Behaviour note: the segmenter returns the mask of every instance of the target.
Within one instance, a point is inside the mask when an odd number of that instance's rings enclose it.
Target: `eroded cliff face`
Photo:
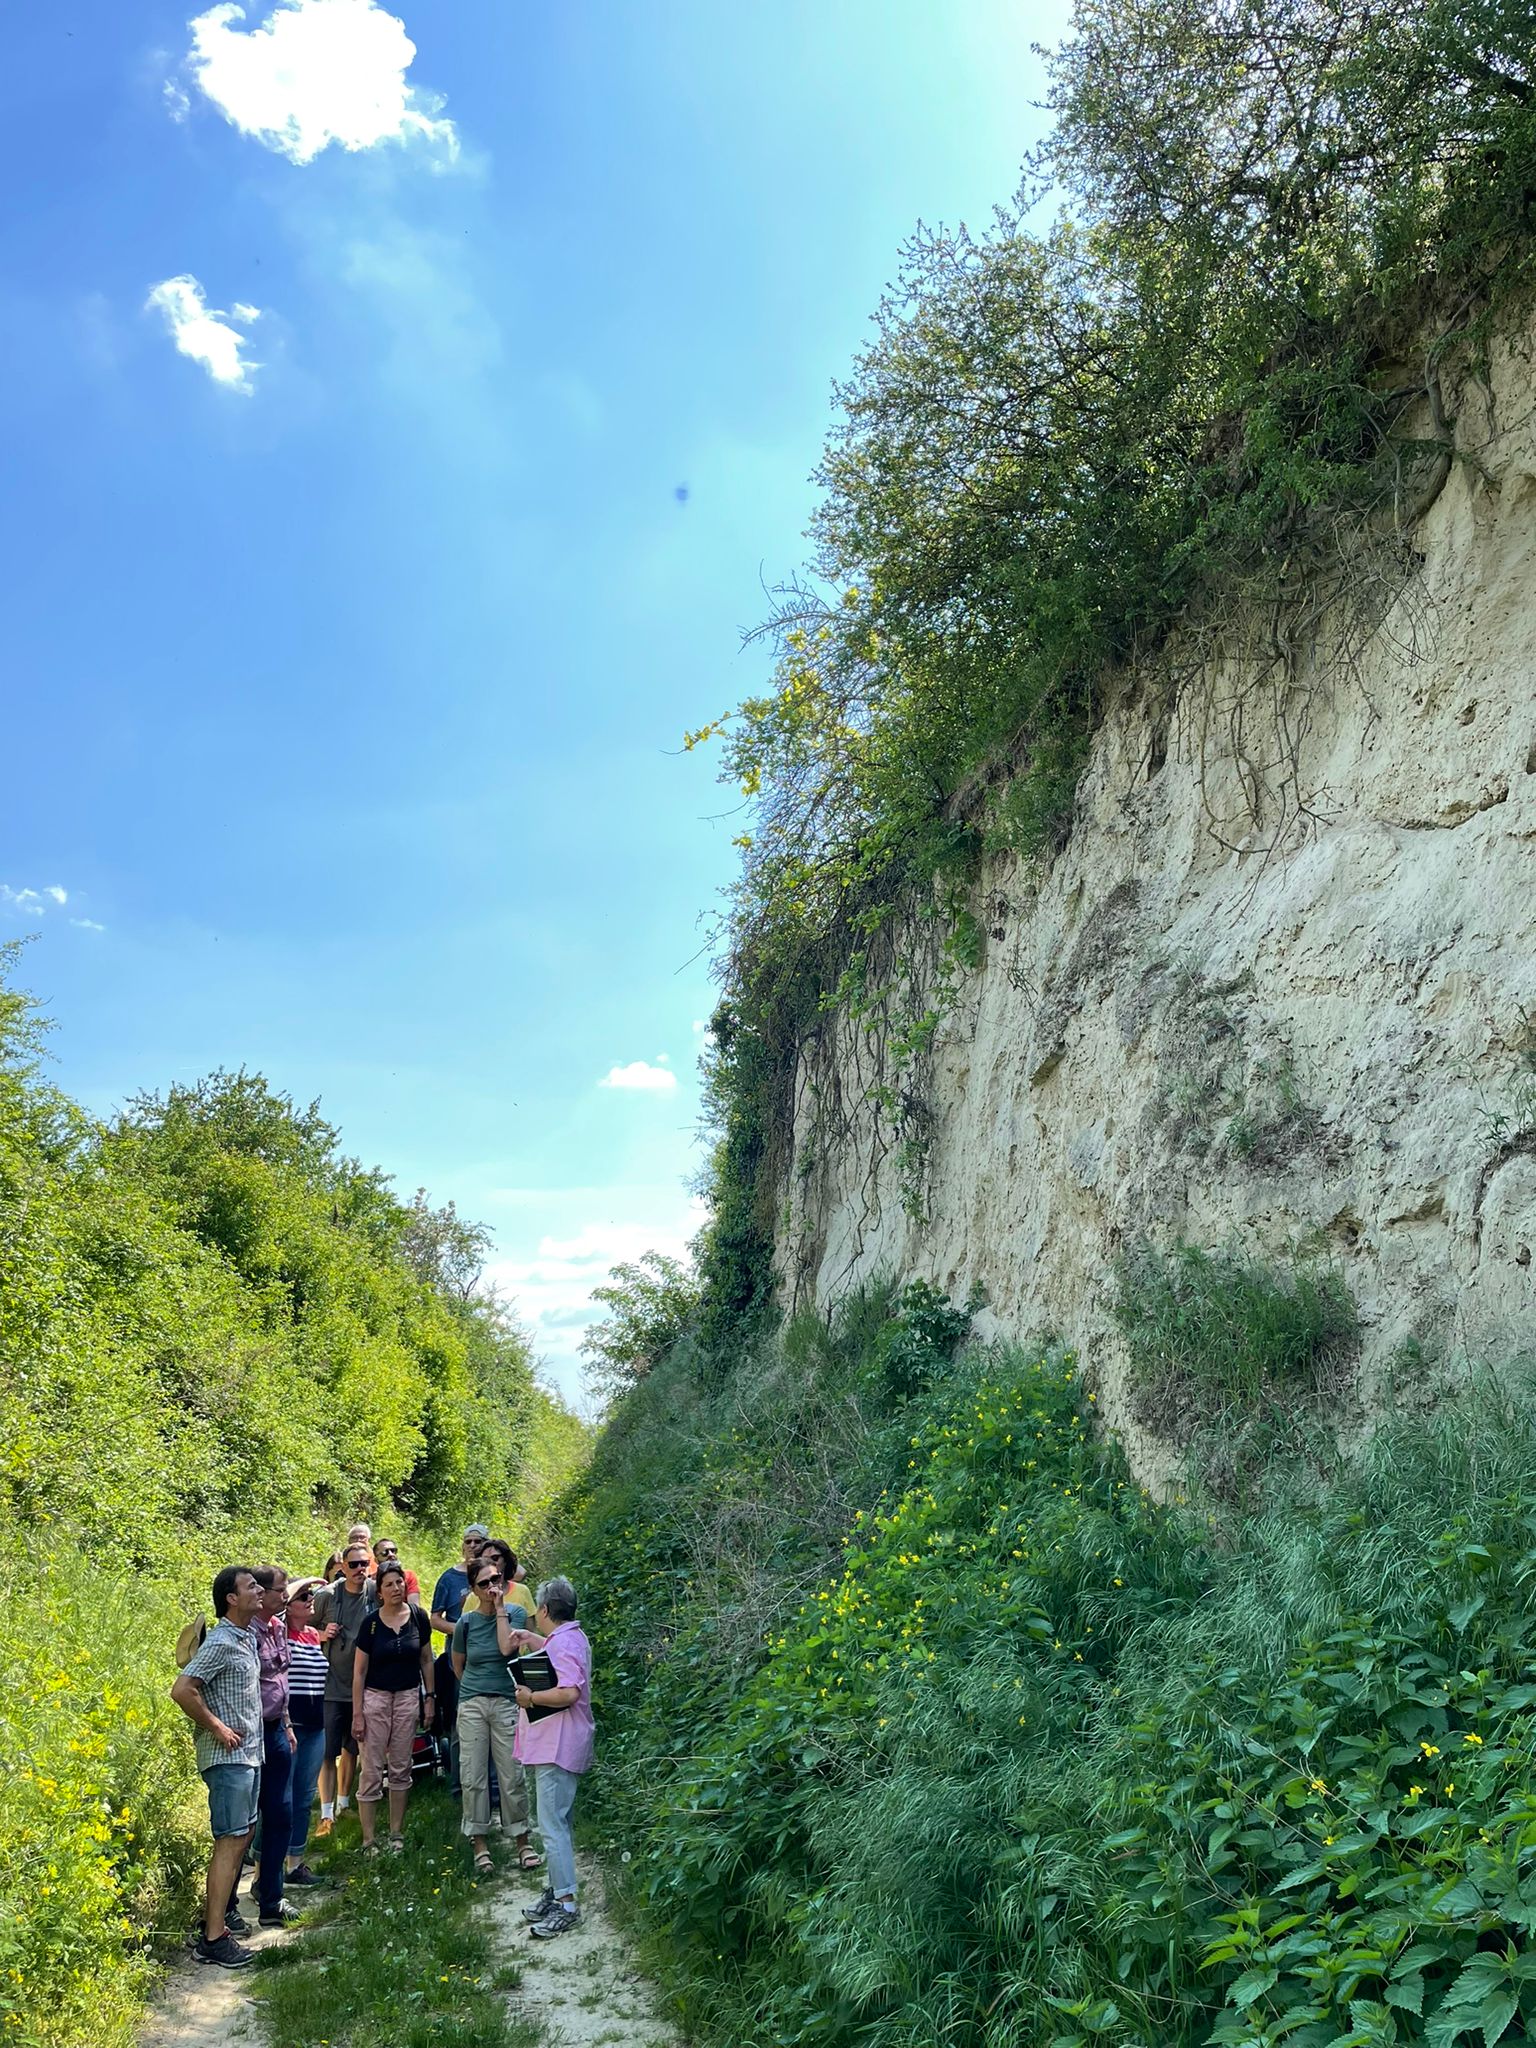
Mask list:
[[[1109,1299],[1115,1254],[1144,1238],[1281,1254],[1311,1236],[1340,1260],[1365,1324],[1356,1388],[1368,1410],[1406,1351],[1499,1366],[1536,1351],[1536,386],[1525,336],[1496,351],[1489,379],[1455,394],[1461,460],[1412,538],[1421,561],[1355,658],[1302,661],[1281,684],[1208,661],[1161,724],[1141,700],[1125,702],[1100,732],[1066,849],[1042,872],[1002,855],[988,862],[975,900],[985,939],[920,1064],[896,1073],[888,1034],[842,1020],[805,1051],[796,1079],[794,1164],[783,1186],[778,1260],[785,1302],[823,1305],[876,1271],[984,1292],[983,1334],[1059,1333],[1079,1351],[1143,1472],[1167,1468],[1167,1449],[1135,1429]],[[904,1009],[929,1000],[933,970],[915,966]]]

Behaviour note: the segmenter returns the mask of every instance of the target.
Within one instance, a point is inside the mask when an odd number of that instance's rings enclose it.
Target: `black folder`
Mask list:
[[[561,1683],[547,1651],[529,1651],[509,1660],[508,1667],[517,1685],[527,1687],[536,1693],[551,1690]],[[531,1723],[563,1709],[543,1705],[532,1705],[524,1710]]]

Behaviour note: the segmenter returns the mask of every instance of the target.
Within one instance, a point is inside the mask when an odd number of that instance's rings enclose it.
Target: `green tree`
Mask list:
[[[607,1284],[593,1290],[592,1299],[610,1310],[607,1319],[591,1328],[579,1348],[588,1362],[588,1377],[595,1390],[610,1400],[643,1380],[687,1333],[697,1317],[700,1298],[699,1282],[692,1265],[651,1249],[635,1261],[613,1266]]]

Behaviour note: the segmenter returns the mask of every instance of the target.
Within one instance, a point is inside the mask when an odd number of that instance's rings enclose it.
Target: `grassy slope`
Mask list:
[[[1272,1474],[1268,1509],[1220,1524],[1153,1505],[1091,1441],[1091,1402],[1068,1362],[1003,1351],[929,1360],[934,1383],[902,1402],[892,1388],[915,1379],[907,1318],[881,1330],[864,1303],[833,1342],[802,1327],[711,1395],[680,1355],[620,1411],[582,1492],[579,1561],[597,1650],[604,1749],[593,1808],[657,1967],[700,2040],[915,2048],[929,2043],[1328,2044],[1494,2039],[1536,2011],[1520,1943],[1536,1918],[1536,1819],[1528,1726],[1536,1645],[1525,1589],[1536,1573],[1536,1413],[1528,1400],[1470,1393],[1430,1420],[1390,1425],[1325,1494]]]

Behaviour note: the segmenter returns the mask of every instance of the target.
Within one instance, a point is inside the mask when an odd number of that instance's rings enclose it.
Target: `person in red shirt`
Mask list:
[[[381,1538],[373,1544],[374,1572],[369,1576],[376,1580],[378,1569],[387,1563],[399,1563],[398,1547],[389,1539]],[[418,1576],[413,1570],[402,1567],[404,1571],[407,1600],[414,1605],[420,1605],[420,1588]]]

